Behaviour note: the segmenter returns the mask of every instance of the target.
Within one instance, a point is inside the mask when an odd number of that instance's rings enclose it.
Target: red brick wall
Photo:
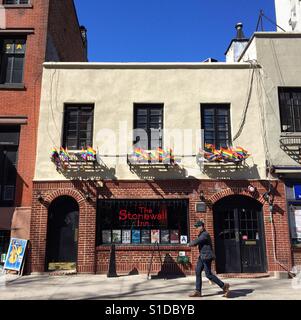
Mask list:
[[[51,0],[50,3],[49,17],[48,32],[58,53],[60,61],[65,62],[82,62],[87,61],[87,59],[81,35],[79,22],[78,21],[77,14],[74,5],[73,0]]]
[[[301,248],[299,249],[294,249],[293,254],[293,265],[296,266],[301,266]]]
[[[36,151],[37,133],[41,87],[42,65],[45,60],[46,50],[46,43],[48,23],[48,14],[49,16],[49,29],[58,48],[63,61],[85,61],[83,46],[76,15],[74,9],[72,0],[51,0],[51,7],[49,13],[48,0],[32,0],[32,7],[17,6],[6,8],[6,24],[7,29],[34,29],[33,33],[27,36],[25,60],[24,78],[25,90],[10,90],[0,89],[0,116],[28,116],[28,124],[21,127],[21,131],[17,170],[18,172],[16,194],[16,201],[15,205],[18,207],[31,207],[32,195],[32,181],[34,173]]]
[[[205,219],[207,229],[214,240],[214,232],[212,206],[216,201],[228,195],[237,194],[252,196],[246,191],[249,184],[247,181],[208,181],[186,180],[148,182],[142,181],[138,182],[128,181],[105,182],[103,188],[98,188],[91,182],[87,184],[83,182],[55,182],[35,183],[34,192],[32,224],[32,271],[44,271],[47,216],[47,208],[50,204],[51,200],[60,195],[76,193],[75,199],[80,198],[81,209],[80,216],[83,215],[79,227],[80,245],[79,249],[78,272],[90,272],[107,273],[110,253],[108,246],[95,248],[95,233],[96,213],[93,205],[96,201],[97,193],[99,198],[108,199],[160,199],[164,198],[169,199],[177,198],[189,199],[189,214],[190,234],[192,239],[197,236],[197,231],[193,226],[198,219]],[[279,182],[276,188],[274,219],[276,230],[277,259],[290,270],[292,262],[287,214],[285,210],[284,185]],[[135,267],[142,273],[146,273],[151,253],[152,246],[134,246],[124,247],[116,245],[116,254],[117,272],[128,273]],[[263,204],[264,222],[266,242],[267,264],[268,271],[283,271],[283,268],[274,262],[271,228],[269,217],[269,207],[264,201],[262,195],[269,189],[266,181],[251,181],[258,191],[258,197],[253,196]],[[175,247],[162,247],[162,258],[168,253],[175,261],[179,251],[186,251],[193,266],[187,273],[193,272],[198,256],[197,248],[188,249],[180,245]],[[203,189],[208,206],[207,212],[202,214],[195,212],[195,205],[199,198],[199,193]],[[82,198],[86,191],[90,192],[93,196],[91,204]],[[160,264],[157,255],[152,272],[158,272]],[[37,199],[38,191],[46,199],[44,203],[39,203]],[[86,247],[86,254],[82,249]],[[88,223],[84,222],[88,219]]]
[[[23,126],[21,130],[18,163],[18,172],[16,196],[16,206],[30,207],[32,198],[32,180],[34,172],[36,142],[37,136],[36,130],[38,121],[41,85],[42,65],[45,55],[47,18],[48,14],[48,1],[42,0],[34,0],[34,8],[7,8],[6,11],[7,28],[14,29],[34,29],[34,33],[27,36],[24,76],[25,90],[0,90],[0,115],[15,116],[20,115],[28,117],[28,124]]]

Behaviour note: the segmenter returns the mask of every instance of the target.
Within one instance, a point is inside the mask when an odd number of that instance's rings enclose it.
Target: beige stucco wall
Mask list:
[[[35,180],[58,180],[72,177],[73,176],[59,174],[50,160],[52,146],[60,147],[62,139],[63,113],[64,103],[95,103],[94,120],[94,148],[98,150],[100,154],[118,155],[122,157],[101,157],[105,167],[90,175],[102,179],[188,178],[214,178],[257,179],[266,177],[264,148],[261,136],[260,120],[256,90],[252,91],[246,122],[241,135],[233,145],[244,147],[253,155],[247,160],[246,166],[236,170],[232,168],[216,168],[202,170],[198,165],[195,157],[188,157],[198,152],[198,147],[201,143],[201,138],[199,132],[201,126],[200,103],[231,103],[232,137],[237,131],[239,126],[249,90],[250,76],[252,72],[249,64],[199,63],[189,64],[63,64],[47,63],[44,68],[38,140],[38,147]],[[132,136],[134,103],[164,103],[164,129],[178,129],[188,136],[170,145],[165,141],[165,148],[172,147],[177,155],[187,155],[182,160],[179,167],[167,171],[159,169],[131,172],[126,162],[125,154],[132,151]],[[99,132],[104,129],[109,129],[116,133],[116,139],[110,142],[104,134]],[[189,150],[189,134],[192,134],[192,150]],[[122,139],[127,135],[127,145]],[[178,147],[184,144],[184,150]]]
[[[288,156],[280,147],[279,138],[289,136],[301,136],[301,133],[294,134],[281,132],[280,108],[279,107],[278,87],[301,87],[301,33],[256,33],[251,44],[246,52],[245,56],[248,56],[248,52],[253,51],[254,43],[256,43],[256,56],[251,56],[259,62],[262,68],[257,73],[256,81],[259,83],[258,98],[264,105],[264,110],[266,122],[268,148],[271,164],[275,166],[292,166],[301,167],[298,163]]]

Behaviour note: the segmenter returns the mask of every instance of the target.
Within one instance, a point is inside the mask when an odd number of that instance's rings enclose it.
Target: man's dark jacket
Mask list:
[[[200,258],[203,260],[208,260],[215,259],[215,254],[214,256],[212,245],[212,241],[209,233],[205,230],[198,235],[198,238],[193,241],[188,245],[191,246],[198,246],[200,254]]]

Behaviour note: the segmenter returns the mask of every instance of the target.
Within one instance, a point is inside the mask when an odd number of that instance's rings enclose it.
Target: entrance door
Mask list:
[[[70,197],[65,196],[57,199],[51,204],[49,208],[47,241],[46,256],[46,270],[76,270],[77,254],[78,230],[79,218],[79,207],[76,201]]]
[[[262,222],[262,205],[257,201],[247,197],[239,196],[230,196],[219,201],[214,207],[215,237],[217,261],[217,271],[220,273],[243,273],[266,272],[265,264],[263,227]]]

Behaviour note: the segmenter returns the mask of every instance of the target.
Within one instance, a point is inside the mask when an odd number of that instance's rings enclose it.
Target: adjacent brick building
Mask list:
[[[79,25],[75,7],[72,0],[40,0],[16,1],[0,0],[1,10],[0,48],[1,52],[0,107],[0,185],[0,252],[5,253],[10,235],[22,238],[29,239],[32,196],[32,184],[36,155],[37,131],[38,125],[43,64],[46,61],[75,61],[82,62],[87,61],[86,30]]]

